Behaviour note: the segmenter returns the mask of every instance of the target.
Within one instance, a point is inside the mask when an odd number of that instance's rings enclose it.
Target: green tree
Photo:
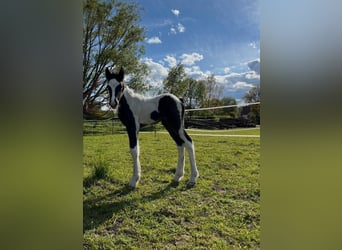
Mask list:
[[[235,99],[231,97],[223,97],[221,100],[223,106],[236,105],[237,105],[236,99]],[[237,109],[238,111],[237,107],[233,107],[231,108],[225,108],[224,110],[224,114],[234,118],[237,116]]]
[[[183,81],[186,86],[186,90],[184,96],[184,101],[186,108],[190,109],[193,108],[200,107],[203,103],[204,100],[206,96],[205,84],[204,81],[197,81],[192,78],[187,78]]]
[[[163,85],[164,87],[163,91],[171,93],[179,97],[184,97],[186,90],[187,86],[185,81],[184,81],[186,76],[183,64],[180,63],[173,67],[169,70],[167,78],[163,81]]]
[[[206,89],[206,95],[207,93],[206,100],[206,104],[205,102],[206,107],[209,107],[216,106],[211,102],[215,99],[219,99],[223,89],[223,86],[218,85],[217,81],[216,83],[215,75],[214,74],[210,74],[205,81]]]
[[[257,85],[249,90],[244,96],[243,99],[248,103],[260,102],[261,97],[260,86],[261,85]],[[256,104],[258,105],[251,105],[249,109],[250,111],[248,115],[249,118],[259,124],[260,124],[260,104]]]
[[[83,110],[86,113],[101,105],[98,105],[106,100],[104,95],[105,89],[102,78],[105,67],[110,66],[124,66],[126,74],[130,75],[130,81],[143,90],[143,86],[137,84],[141,78],[147,70],[147,67],[143,66],[140,58],[144,51],[144,47],[141,42],[145,39],[145,30],[138,25],[140,18],[138,5],[135,3],[122,2],[117,0],[109,0],[105,1],[97,0],[84,0],[83,11]]]
[[[150,85],[146,84],[146,79],[150,71],[146,63],[139,62],[136,68],[131,74],[127,84],[128,84],[130,88],[134,89],[136,92],[140,93],[144,93],[149,90],[151,89]]]
[[[197,106],[200,107],[204,107],[204,103],[206,99],[207,94],[206,89],[205,81],[203,80],[198,80],[197,83],[195,90],[195,95],[197,98]]]
[[[254,87],[249,90],[243,97],[244,100],[248,103],[260,102],[261,93],[260,92],[260,85],[258,85]]]

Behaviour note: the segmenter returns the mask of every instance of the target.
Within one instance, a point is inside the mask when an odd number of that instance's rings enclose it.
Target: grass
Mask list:
[[[260,249],[260,187],[259,183],[260,165],[259,153],[260,143],[259,138],[193,136],[196,150],[196,158],[200,176],[196,185],[190,189],[186,184],[189,178],[190,165],[186,154],[186,173],[183,180],[177,186],[171,182],[177,162],[177,150],[174,143],[166,133],[143,133],[139,136],[141,151],[142,178],[137,189],[131,191],[127,186],[132,173],[132,161],[129,152],[127,134],[84,136],[84,212],[83,217],[84,249]]]
[[[216,135],[214,134],[231,135],[260,135],[260,128],[258,127],[254,128],[242,128],[232,129],[214,130],[209,130],[193,129],[189,129],[187,130],[189,134],[211,134]]]

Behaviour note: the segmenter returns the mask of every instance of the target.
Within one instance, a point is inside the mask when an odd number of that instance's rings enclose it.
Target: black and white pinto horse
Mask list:
[[[124,72],[121,67],[119,74],[111,73],[107,67],[105,73],[108,84],[107,87],[110,97],[109,105],[114,109],[118,106],[118,117],[125,126],[129,137],[129,142],[130,150],[133,160],[133,175],[130,181],[129,185],[135,189],[141,177],[141,169],[139,157],[139,146],[138,135],[140,127],[147,125],[156,123],[161,121],[164,126],[177,145],[178,149],[178,165],[173,180],[178,183],[182,178],[184,174],[184,168],[185,162],[184,153],[186,148],[189,154],[191,169],[191,176],[189,181],[189,185],[194,185],[199,175],[196,165],[195,156],[194,144],[191,138],[186,132],[184,128],[184,105],[177,97],[171,94],[163,94],[151,98],[147,98],[137,94],[131,89],[124,84]]]

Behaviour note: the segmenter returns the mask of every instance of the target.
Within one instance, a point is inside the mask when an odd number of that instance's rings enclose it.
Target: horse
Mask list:
[[[196,164],[194,143],[185,130],[184,125],[184,105],[182,101],[174,95],[169,93],[162,94],[154,97],[145,97],[136,93],[124,83],[124,71],[122,66],[118,74],[112,73],[107,67],[105,73],[107,84],[107,89],[109,93],[109,105],[114,109],[118,108],[118,116],[121,122],[126,128],[129,139],[130,152],[133,160],[133,175],[130,180],[129,187],[136,188],[141,177],[141,167],[139,158],[140,154],[138,136],[140,128],[147,125],[155,124],[161,122],[176,144],[178,149],[178,163],[173,180],[176,184],[183,178],[185,161],[184,153],[186,148],[189,154],[191,169],[191,176],[188,185],[194,186],[199,175]]]

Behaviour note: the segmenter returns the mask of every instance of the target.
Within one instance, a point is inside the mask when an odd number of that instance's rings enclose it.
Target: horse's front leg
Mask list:
[[[134,188],[137,186],[141,176],[141,169],[139,157],[140,155],[139,143],[138,138],[138,130],[134,129],[136,130],[128,130],[129,139],[130,147],[130,151],[132,156],[133,164],[133,175],[130,181],[129,186],[133,188]]]

